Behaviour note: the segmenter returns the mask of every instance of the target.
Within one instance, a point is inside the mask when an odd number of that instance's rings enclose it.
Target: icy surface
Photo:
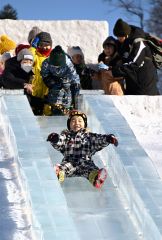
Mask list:
[[[94,189],[85,178],[75,178],[67,179],[61,186],[64,194],[60,194],[59,185],[56,177],[53,172],[45,152],[44,143],[46,142],[51,160],[54,164],[62,159],[61,154],[54,150],[45,140],[50,132],[59,132],[66,127],[66,117],[37,117],[43,136],[42,140],[40,136],[40,130],[36,124],[36,118],[31,115],[30,108],[26,105],[27,101],[24,101],[24,96],[6,96],[7,110],[10,116],[17,140],[21,161],[29,186],[33,210],[45,231],[45,239],[50,239],[53,235],[57,239],[64,238],[70,232],[71,239],[77,239],[72,227],[66,208],[64,206],[64,196],[65,196],[68,209],[81,239],[89,240],[90,238],[101,240],[105,239],[118,240],[134,240],[141,239],[133,223],[136,216],[136,222],[142,226],[143,235],[143,239],[150,240],[160,240],[159,236],[160,232],[157,231],[157,226],[162,230],[162,206],[161,202],[162,194],[161,179],[157,177],[161,174],[160,168],[161,162],[160,158],[161,154],[161,122],[162,116],[161,111],[162,101],[161,96],[156,97],[136,96],[123,97],[99,95],[86,96],[83,100],[83,107],[87,110],[88,120],[88,125],[93,131],[114,133],[119,139],[119,147],[116,149],[110,145],[106,151],[100,152],[94,158],[97,165],[108,167],[108,172],[114,174],[106,180],[104,187],[100,190]],[[21,189],[20,183],[14,174],[17,173],[12,156],[8,148],[2,130],[0,139],[1,143],[0,174],[0,191],[2,192],[0,212],[1,210],[0,232],[4,233],[2,240],[23,240],[30,239],[30,225],[27,220],[25,215],[26,211],[23,196]],[[87,102],[94,115],[84,106],[84,101]],[[11,238],[5,235],[9,230],[6,226],[10,225]],[[126,195],[128,201],[127,205],[121,191]],[[93,118],[95,114],[97,118]],[[27,150],[24,146],[28,146]],[[157,162],[153,162],[155,158]]]
[[[105,239],[118,240],[123,240],[127,239],[134,240],[139,239],[137,232],[133,226],[126,210],[123,206],[122,201],[123,201],[117,190],[112,183],[110,178],[108,177],[102,189],[100,190],[95,189],[86,179],[82,178],[72,178],[66,179],[64,183],[61,185],[66,198],[68,207],[72,216],[76,226],[79,233],[80,239],[86,240],[93,239],[101,240]],[[38,122],[39,122],[44,139],[46,139],[49,133],[54,132],[60,133],[62,129],[66,129],[66,117],[55,117],[38,117]],[[54,165],[62,160],[62,155],[57,151],[52,148],[49,143],[48,147],[51,159]],[[97,165],[103,168],[103,163],[99,153],[94,158]]]
[[[111,147],[109,152],[101,151],[102,159],[106,159],[111,177],[112,181],[119,188],[127,203],[127,206],[134,220],[135,225],[139,227],[140,231],[144,238],[148,240],[161,239],[162,229],[162,205],[161,201],[162,197],[162,182],[155,166],[153,160],[139,142],[140,136],[135,135],[133,130],[129,127],[129,121],[127,123],[127,118],[129,119],[129,99],[131,103],[130,105],[138,115],[142,114],[142,108],[150,109],[155,118],[160,118],[161,106],[160,101],[161,97],[159,95],[157,98],[146,96],[132,96],[132,103],[129,95],[126,101],[119,105],[117,109],[113,103],[117,98],[120,101],[123,97],[100,95],[102,96],[84,96],[83,107],[84,111],[88,112],[89,123],[93,130],[97,128],[101,132],[113,133],[119,138],[119,145],[115,153]],[[160,124],[156,135],[150,134],[150,144],[152,140],[159,147],[159,143],[158,138],[160,130]],[[142,121],[141,129],[145,129],[147,132],[147,127],[149,123],[149,114],[144,115],[145,121]],[[156,153],[161,157],[161,150],[157,148]],[[150,120],[150,129],[154,129],[154,124]],[[125,115],[124,117],[119,113],[125,110]],[[138,111],[141,107],[141,112]],[[136,118],[136,124],[138,119]],[[144,137],[142,141],[145,141]]]
[[[5,129],[6,135],[10,140],[12,147],[12,151],[18,165],[17,171],[18,169],[21,184],[26,197],[26,201],[30,209],[31,226],[34,239],[43,240],[49,240],[54,239],[58,240],[62,239],[71,240],[78,240],[79,238],[71,217],[70,217],[65,198],[53,169],[46,146],[47,142],[42,139],[40,128],[32,112],[27,99],[25,95],[16,95],[12,94],[3,96],[0,102],[0,107],[1,113],[0,118],[3,118],[3,122],[5,122]],[[19,220],[15,212],[12,218],[20,224]],[[18,185],[15,191],[19,190]],[[31,236],[28,238],[34,240]],[[11,195],[13,199],[12,190]],[[25,208],[23,212],[25,215]],[[7,240],[6,238],[1,240]],[[20,240],[16,235],[17,239]],[[4,233],[5,229],[3,229]],[[20,239],[24,239],[20,237]],[[10,238],[14,240],[16,239]]]
[[[25,202],[25,198],[23,192],[22,186],[18,175],[17,168],[13,155],[10,150],[8,144],[7,140],[2,127],[3,125],[1,121],[0,126],[0,240],[32,240],[31,229],[31,224],[28,218],[28,209]]]

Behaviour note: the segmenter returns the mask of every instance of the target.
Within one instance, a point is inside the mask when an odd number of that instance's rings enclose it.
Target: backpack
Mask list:
[[[146,42],[147,44],[150,48],[152,55],[152,59],[154,64],[157,69],[161,69],[162,67],[162,39],[159,38],[148,33],[146,33],[145,38],[137,38],[134,40],[134,44],[135,43],[142,41]]]

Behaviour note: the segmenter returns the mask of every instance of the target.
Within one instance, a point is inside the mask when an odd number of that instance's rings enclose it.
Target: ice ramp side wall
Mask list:
[[[56,176],[54,173],[48,153],[46,143],[42,138],[36,119],[31,110],[27,98],[23,95],[6,95],[0,98],[0,115],[1,121],[4,125],[6,136],[10,142],[14,157],[17,164],[20,177],[26,197],[26,201],[28,204],[30,211],[31,221],[34,238],[31,240],[49,240],[53,239],[58,240],[62,239],[71,240],[75,240],[79,239],[78,235],[71,217],[69,214],[65,198]]]
[[[119,144],[118,149],[111,145],[101,151],[103,162],[108,168],[108,172],[114,184],[118,189],[121,196],[124,200],[124,205],[138,232],[141,239],[152,240],[162,239],[162,221],[160,200],[157,193],[155,195],[155,185],[159,195],[162,189],[162,185],[158,175],[151,161],[143,149],[137,141],[133,132],[124,118],[117,109],[113,103],[113,98],[106,95],[94,96],[83,96],[82,109],[88,114],[88,125],[92,131],[102,133],[113,133],[119,138]]]

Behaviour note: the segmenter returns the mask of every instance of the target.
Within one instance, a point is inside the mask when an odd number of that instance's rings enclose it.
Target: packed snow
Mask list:
[[[162,178],[162,140],[161,142],[162,136],[162,96],[124,96],[120,97],[116,96],[112,96],[115,105],[119,110],[126,120],[133,131],[137,139],[148,155],[151,159],[160,177]]]
[[[27,42],[29,31],[35,26],[39,27],[43,31],[49,32],[53,41],[53,48],[57,45],[61,45],[66,52],[68,47],[69,46],[80,46],[82,49],[85,56],[85,61],[88,63],[97,63],[98,56],[102,50],[102,44],[109,34],[108,29],[108,22],[104,21],[96,21],[80,20],[58,21],[51,21],[17,20],[3,19],[5,20],[0,20],[0,35],[6,34],[13,40],[17,43]]]

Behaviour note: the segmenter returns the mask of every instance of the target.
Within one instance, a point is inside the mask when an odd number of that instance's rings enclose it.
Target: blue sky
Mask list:
[[[27,0],[23,1],[19,0],[0,0],[0,9],[2,9],[4,5],[8,4],[8,3],[12,5],[15,10],[16,8],[18,15],[18,19],[29,20],[104,20],[109,22],[110,29],[110,36],[112,33],[113,27],[115,23],[118,18],[122,18],[129,23],[138,25],[138,21],[130,16],[126,16],[125,12],[117,9],[115,11],[111,11],[108,3],[101,0],[38,0]]]

